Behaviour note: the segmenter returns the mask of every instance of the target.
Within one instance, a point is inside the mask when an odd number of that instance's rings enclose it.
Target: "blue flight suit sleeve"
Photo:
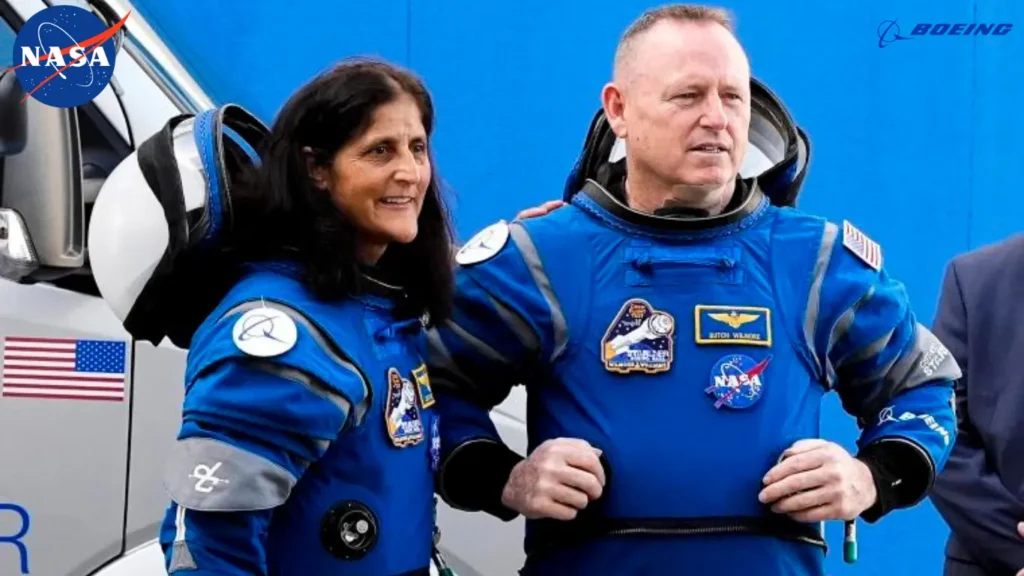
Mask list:
[[[862,516],[871,523],[892,509],[908,507],[924,498],[951,453],[956,434],[953,382],[961,376],[960,369],[946,347],[916,319],[903,284],[889,276],[882,265],[881,247],[846,221],[842,227],[828,222],[824,228],[804,325],[805,335],[811,344],[813,360],[823,381],[839,394],[845,410],[856,418],[862,431],[858,441],[858,457],[871,468],[879,495],[877,503]]]
[[[275,308],[286,312],[296,325],[295,345],[282,354],[271,357],[249,356],[236,345],[231,332],[241,312],[220,318],[190,354],[181,428],[166,470],[165,486],[173,500],[159,532],[168,573],[195,576],[262,576],[268,574],[264,545],[273,510],[287,501],[289,495],[309,465],[319,459],[344,430],[359,423],[370,394],[366,379],[319,330],[296,310],[274,304]]]
[[[461,510],[484,511],[506,520],[514,518],[516,513],[501,505],[500,496],[511,470],[523,457],[504,445],[489,415],[491,409],[502,402],[516,384],[543,379],[544,370],[564,351],[566,343],[566,323],[535,246],[521,222],[500,222],[482,230],[461,248],[457,257],[456,282],[452,318],[429,332],[429,365],[438,400],[437,408],[441,421],[442,462],[438,476],[438,493],[450,505]]]
[[[970,418],[967,403],[969,352],[966,310],[954,261],[947,267],[934,326],[935,333],[947,346],[965,373],[957,384],[958,436],[946,466],[936,480],[931,499],[937,510],[950,527],[957,540],[968,549],[973,559],[990,572],[1010,574],[1024,566],[1024,544],[1016,530],[1017,523],[1024,520],[1024,502],[1011,493],[987,461],[985,449],[975,425]]]

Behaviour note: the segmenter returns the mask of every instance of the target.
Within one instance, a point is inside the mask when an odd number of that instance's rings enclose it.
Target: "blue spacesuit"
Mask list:
[[[400,319],[394,312],[402,290],[366,278],[372,291],[337,302],[318,301],[304,287],[296,269],[288,265],[253,265],[196,332],[188,358],[182,428],[171,456],[165,484],[172,497],[160,534],[169,573],[193,576],[386,576],[429,573],[434,532],[433,479],[438,460],[438,432],[430,381],[420,353],[425,338],[420,318]]]
[[[485,511],[507,520],[516,515],[499,501],[503,485],[520,457],[503,445],[487,413],[519,383],[527,387],[529,450],[552,438],[580,438],[601,450],[608,480],[603,493],[572,521],[527,520],[525,574],[558,576],[602,574],[823,574],[824,548],[820,524],[806,525],[776,514],[758,501],[764,475],[796,440],[818,437],[821,397],[834,390],[862,428],[858,454],[873,472],[880,500],[862,516],[870,521],[920,500],[947,459],[956,434],[952,382],[961,372],[941,343],[915,319],[903,287],[883,270],[881,247],[847,221],[841,225],[770,203],[754,181],[739,180],[733,200],[721,216],[707,217],[678,210],[644,214],[627,208],[620,194],[589,180],[567,206],[540,218],[491,225],[460,249],[453,318],[431,333],[430,367],[443,425],[439,494],[456,509]]]

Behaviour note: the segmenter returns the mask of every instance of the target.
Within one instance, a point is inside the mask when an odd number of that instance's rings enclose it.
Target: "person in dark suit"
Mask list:
[[[1024,234],[957,256],[948,264],[933,330],[961,367],[964,374],[955,387],[959,433],[946,468],[937,478],[930,498],[952,531],[946,547],[945,576],[1024,576],[1024,435],[1024,238]]]

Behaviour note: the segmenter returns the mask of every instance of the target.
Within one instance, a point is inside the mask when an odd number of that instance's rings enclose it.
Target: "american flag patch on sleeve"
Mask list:
[[[843,231],[843,245],[860,259],[873,269],[880,270],[882,266],[882,252],[879,244],[872,240],[848,221],[844,220]]]

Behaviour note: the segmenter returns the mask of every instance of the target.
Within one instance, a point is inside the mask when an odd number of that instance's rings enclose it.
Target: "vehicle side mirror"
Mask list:
[[[26,94],[12,69],[0,74],[0,158],[17,154],[23,151],[26,145],[27,122],[25,106],[20,102]]]
[[[21,89],[10,86],[0,100],[0,110],[4,115],[20,116],[25,119],[24,133],[31,138],[24,138],[20,152],[2,158],[2,180],[0,184],[0,252],[0,277],[24,283],[53,279],[75,271],[85,265],[84,203],[82,193],[82,168],[77,109],[48,106],[33,98],[24,100],[9,96]]]

